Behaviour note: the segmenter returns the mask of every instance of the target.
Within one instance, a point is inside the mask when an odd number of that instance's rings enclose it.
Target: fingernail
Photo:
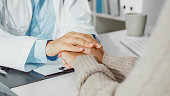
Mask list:
[[[99,44],[96,45],[98,46],[96,47],[101,48],[101,45]]]
[[[83,48],[79,48],[79,51],[85,50]]]

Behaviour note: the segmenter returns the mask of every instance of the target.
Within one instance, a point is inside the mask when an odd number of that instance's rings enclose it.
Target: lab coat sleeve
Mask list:
[[[0,28],[0,64],[1,66],[5,66],[11,68],[23,71],[27,71],[25,69],[25,63],[27,59],[31,49],[33,45],[37,39],[37,38],[25,36],[15,36],[8,33],[4,31]]]
[[[0,96],[19,96],[17,95],[13,92],[6,86],[0,82]]]
[[[91,12],[88,2],[88,0],[65,0],[63,9],[61,18],[61,22],[60,31],[61,31],[59,35],[60,36],[64,35],[64,34],[72,31],[88,34],[95,34],[97,37],[97,33],[95,32],[94,28],[91,24]]]
[[[27,59],[26,63],[46,63],[47,62],[46,49],[47,40],[36,40],[32,48],[31,49],[31,50]]]

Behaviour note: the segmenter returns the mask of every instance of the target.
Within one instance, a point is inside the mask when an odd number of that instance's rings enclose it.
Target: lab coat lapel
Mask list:
[[[13,1],[9,0],[9,1],[7,0],[5,3],[5,0],[3,6],[4,10],[5,18],[4,22],[3,29],[4,30],[11,34],[18,36],[25,35],[26,32],[28,28],[31,21],[32,13],[32,9],[31,0],[17,0]]]
[[[57,33],[60,32],[59,28],[60,30],[61,16],[61,12],[62,14],[64,0],[53,0],[54,4],[55,13],[56,17],[55,27],[54,30],[53,39],[56,39],[57,37]]]

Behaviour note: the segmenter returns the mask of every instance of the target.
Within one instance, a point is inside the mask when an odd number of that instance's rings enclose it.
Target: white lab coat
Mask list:
[[[25,67],[25,63],[29,54],[30,51],[34,43],[38,38],[34,37],[32,37],[24,36],[27,31],[29,26],[31,22],[32,13],[32,9],[31,0],[0,0],[0,65],[23,71],[26,71]],[[88,2],[87,0],[53,0],[56,14],[56,21],[55,28],[53,36],[53,40],[62,36],[66,33],[71,31],[80,32],[88,34],[96,34],[93,27],[92,27],[90,23],[91,19],[91,15],[89,7]],[[64,3],[63,5],[63,1],[65,1]]]

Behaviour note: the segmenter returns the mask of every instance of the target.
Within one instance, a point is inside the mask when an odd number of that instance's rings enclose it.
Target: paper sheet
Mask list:
[[[56,60],[58,61],[49,62],[46,64],[45,64],[42,66],[38,68],[34,69],[34,71],[39,73],[45,76],[50,75],[56,73],[61,72],[64,70],[59,70],[60,67],[62,67],[62,63],[61,59]]]

